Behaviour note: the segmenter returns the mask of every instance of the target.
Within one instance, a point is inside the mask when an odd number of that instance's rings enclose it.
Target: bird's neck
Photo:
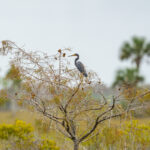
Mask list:
[[[75,60],[75,65],[76,63],[79,59],[79,56],[77,56],[77,58]]]

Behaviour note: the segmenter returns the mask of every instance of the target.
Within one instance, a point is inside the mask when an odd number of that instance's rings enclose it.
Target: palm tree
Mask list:
[[[114,87],[118,85],[119,86],[126,85],[135,86],[139,83],[143,82],[144,81],[144,77],[140,76],[138,71],[137,68],[129,68],[125,69],[121,70],[121,69],[117,71],[115,80],[112,86]]]
[[[120,58],[122,60],[129,59],[133,60],[131,61],[136,64],[136,67],[139,72],[140,65],[144,56],[150,56],[150,42],[146,42],[145,38],[141,37],[135,37],[137,36],[133,37],[131,42],[125,42],[122,47],[121,49]]]

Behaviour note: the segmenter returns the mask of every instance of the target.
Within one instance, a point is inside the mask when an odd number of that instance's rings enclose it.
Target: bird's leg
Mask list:
[[[80,78],[81,84],[83,82],[83,78],[84,78],[83,74],[80,74]]]

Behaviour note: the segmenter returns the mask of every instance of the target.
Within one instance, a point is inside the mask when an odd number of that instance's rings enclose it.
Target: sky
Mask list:
[[[59,48],[72,48],[73,52],[71,53],[80,53],[80,59],[89,71],[92,70],[98,73],[103,83],[107,85],[111,85],[114,79],[116,70],[119,69],[131,66],[130,62],[121,62],[119,59],[119,53],[122,43],[131,39],[134,35],[147,37],[145,38],[150,41],[150,0],[4,0],[0,2],[0,41],[5,40],[10,40],[16,42],[19,46],[23,46],[28,50],[34,50],[32,51],[40,50],[49,54],[55,54]],[[141,72],[146,78],[146,83],[150,85],[150,65],[144,61],[141,68]],[[1,56],[0,66],[1,74],[4,74],[8,68],[8,57]],[[74,60],[72,58],[72,65]]]

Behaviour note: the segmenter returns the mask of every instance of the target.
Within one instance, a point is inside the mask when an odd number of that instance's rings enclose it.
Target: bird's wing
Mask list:
[[[82,63],[83,62],[77,61],[76,64],[76,66],[81,73],[86,73],[84,66]]]

